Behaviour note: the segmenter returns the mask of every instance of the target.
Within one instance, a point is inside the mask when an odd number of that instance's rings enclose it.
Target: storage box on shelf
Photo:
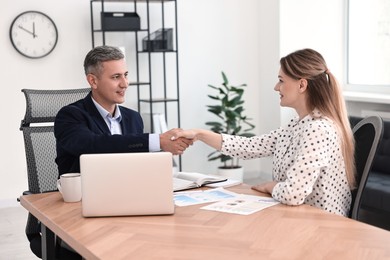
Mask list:
[[[143,40],[143,51],[149,51],[153,52],[158,51],[173,51],[173,29],[171,28],[166,28],[164,29],[160,29],[154,32],[150,36],[146,36]]]
[[[140,30],[140,18],[137,13],[131,12],[101,12],[101,26],[102,30],[107,31],[135,31]]]

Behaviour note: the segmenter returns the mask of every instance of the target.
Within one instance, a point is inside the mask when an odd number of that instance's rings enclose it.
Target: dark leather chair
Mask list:
[[[352,205],[350,215],[351,219],[359,220],[359,212],[361,205],[363,194],[376,152],[377,152],[379,143],[383,136],[383,120],[378,116],[371,116],[364,118],[358,122],[356,118],[350,118],[351,124],[353,127],[353,132],[355,140],[355,153],[356,175],[356,179],[357,185],[356,189],[352,190]]]
[[[90,89],[87,88],[83,89],[45,90],[22,89],[26,99],[26,112],[24,118],[21,122],[20,129],[23,133],[27,166],[28,190],[22,194],[33,194],[53,191],[57,190],[56,182],[58,177],[57,165],[55,164],[56,150],[56,141],[54,135],[54,122],[57,112],[64,106],[83,98],[89,93]],[[29,213],[25,231],[30,244],[30,248],[37,257],[42,258],[40,225],[37,219]],[[61,246],[58,246],[57,255],[59,259],[81,259],[78,255],[73,252],[68,250]]]

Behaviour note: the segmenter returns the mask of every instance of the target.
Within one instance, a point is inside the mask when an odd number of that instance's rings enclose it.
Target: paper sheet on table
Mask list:
[[[248,215],[253,213],[275,205],[279,204],[280,202],[268,197],[264,197],[251,195],[240,195],[233,198],[228,198],[212,204],[202,207],[201,209],[211,210],[229,213],[239,214],[244,215]]]
[[[195,191],[175,192],[174,197],[175,205],[180,206],[186,206],[199,204],[219,201],[225,199],[234,198],[239,196],[241,195],[224,189],[222,188],[216,188],[214,189],[207,190],[201,191]]]

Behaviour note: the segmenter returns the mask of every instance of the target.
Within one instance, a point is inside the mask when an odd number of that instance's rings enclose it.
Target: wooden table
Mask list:
[[[45,226],[60,237],[86,259],[241,259],[386,259],[390,259],[390,232],[385,230],[343,217],[328,213],[322,210],[306,205],[292,207],[281,204],[247,216],[204,210],[200,209],[203,205],[176,207],[175,215],[167,216],[109,217],[99,218],[84,218],[81,214],[81,203],[64,203],[61,196],[58,192],[21,196],[21,204],[43,223],[45,233]],[[228,189],[238,193],[255,194],[246,184]]]

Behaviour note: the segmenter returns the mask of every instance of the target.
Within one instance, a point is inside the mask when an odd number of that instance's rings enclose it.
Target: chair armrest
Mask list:
[[[24,195],[29,195],[36,194],[30,191],[25,191],[21,194]],[[52,190],[41,192],[43,193],[56,192],[59,190],[57,189],[56,190]],[[17,198],[17,201],[20,202],[20,198]]]
[[[25,191],[21,194],[24,195],[29,195],[34,194],[30,191]],[[20,198],[17,198],[17,202],[20,202]]]

